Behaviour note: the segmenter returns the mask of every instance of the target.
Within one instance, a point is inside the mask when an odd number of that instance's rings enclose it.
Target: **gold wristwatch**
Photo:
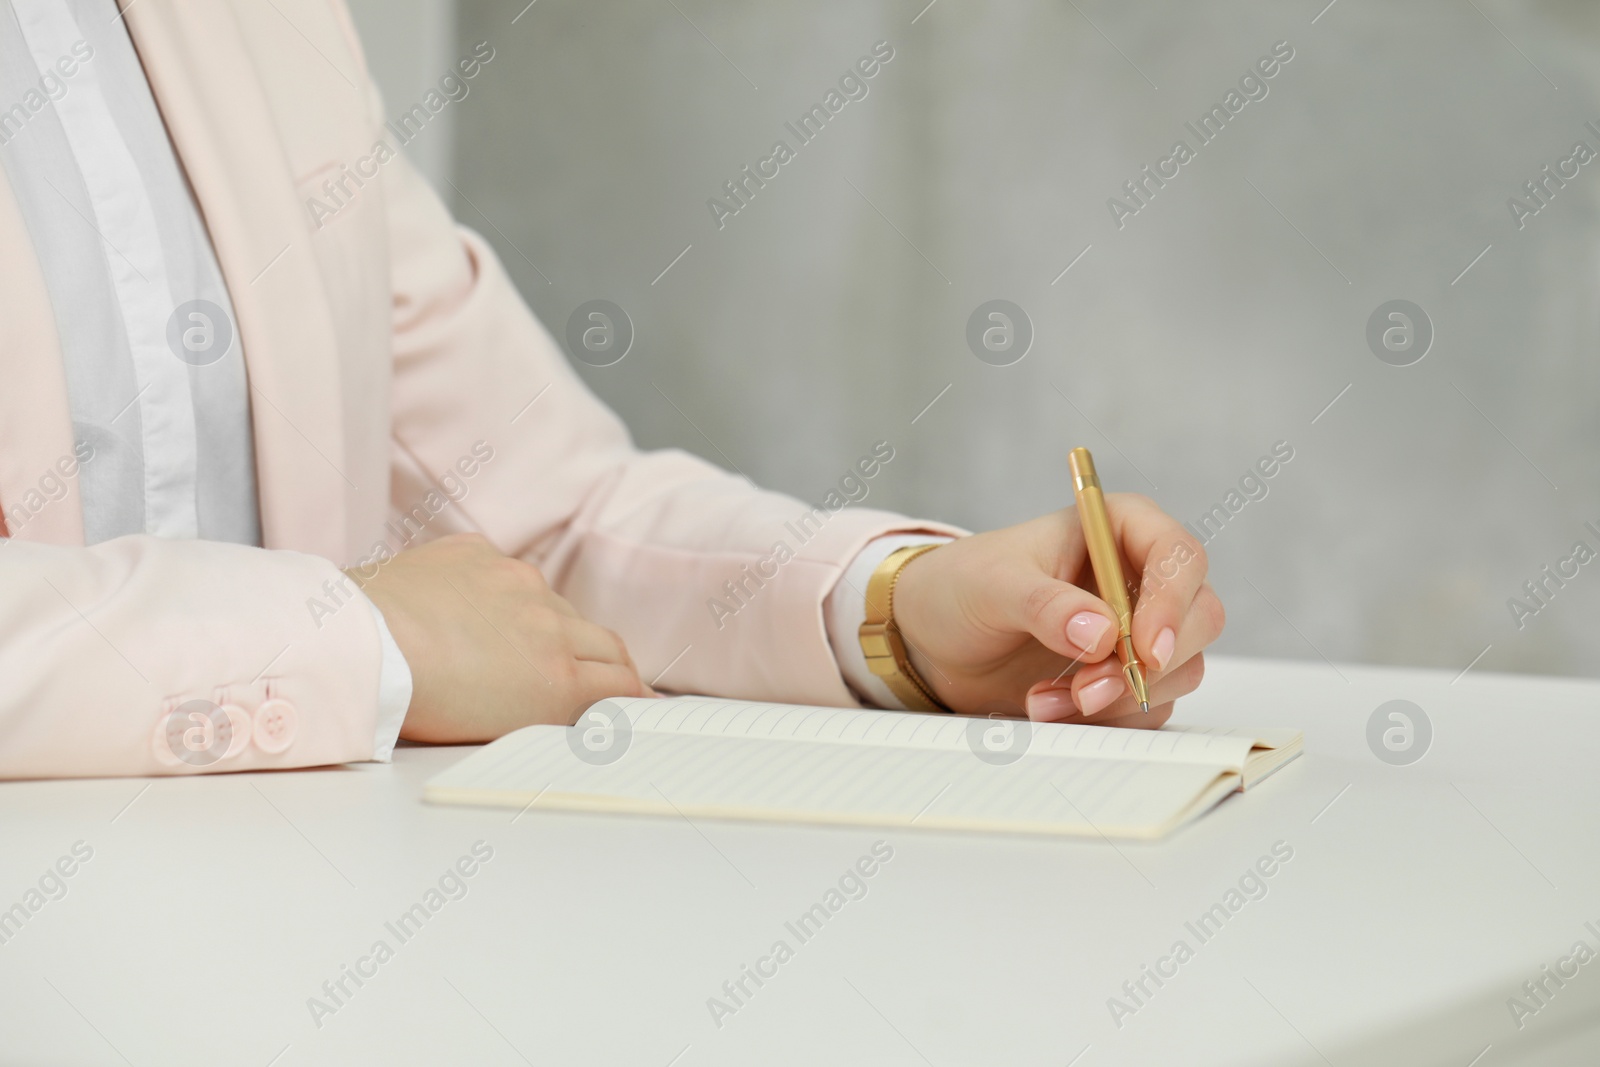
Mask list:
[[[928,712],[950,712],[949,708],[940,703],[912,665],[893,614],[893,594],[900,572],[912,560],[940,544],[926,544],[901,548],[890,554],[873,572],[866,591],[865,620],[859,628],[859,640],[869,668],[908,709]]]

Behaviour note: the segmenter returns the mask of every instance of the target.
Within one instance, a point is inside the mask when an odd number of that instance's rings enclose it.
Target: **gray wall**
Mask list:
[[[455,113],[454,180],[474,207],[446,188],[461,220],[489,236],[539,314],[559,337],[574,307],[596,297],[621,304],[638,332],[632,351],[616,366],[579,368],[648,446],[678,445],[802,497],[818,499],[856,456],[886,437],[898,455],[873,485],[869,503],[985,528],[1015,522],[1069,501],[1063,456],[1076,443],[1093,447],[1108,485],[1148,493],[1182,519],[1198,520],[1281,440],[1295,455],[1210,543],[1214,580],[1231,614],[1224,652],[1463,668],[1489,646],[1476,668],[1599,675],[1600,562],[1587,566],[1519,631],[1506,602],[1581,539],[1600,550],[1600,494],[1595,486],[1600,160],[1587,166],[1519,231],[1505,202],[1581,139],[1600,151],[1599,15],[1584,3],[1335,3],[1178,2],[966,5],[951,0],[773,5],[699,0],[630,4],[461,0],[454,48],[487,39],[497,54]],[[1106,202],[1186,131],[1281,39],[1295,54],[1226,128],[1119,229]],[[785,129],[881,39],[895,57],[720,230],[706,200],[791,133]],[[965,341],[968,315],[993,297],[1020,305],[1035,331],[1030,352],[1010,367],[981,363]],[[1436,334],[1424,359],[1400,368],[1378,360],[1366,341],[1368,317],[1393,298],[1420,304]]]
[[[383,94],[387,115],[397,115],[422,99],[452,67],[458,55],[455,45],[456,4],[451,0],[347,0],[366,49],[368,65]],[[453,176],[456,109],[446,106],[403,148],[410,159],[438,188],[448,188],[446,181]]]

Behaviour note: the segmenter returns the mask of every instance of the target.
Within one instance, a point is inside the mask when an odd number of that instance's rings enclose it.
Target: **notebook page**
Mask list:
[[[669,815],[998,830],[1118,837],[1155,837],[1193,815],[1202,796],[1211,802],[1233,788],[1235,776],[1218,766],[1119,758],[1104,754],[1091,757],[1025,755],[1007,766],[989,765],[963,750],[636,731],[629,750],[613,764],[597,766],[577,758],[560,727],[530,727],[500,739],[429,781],[426,796],[440,802],[478,803]]]
[[[1104,758],[1193,763],[1241,771],[1257,739],[1247,732],[1178,728],[1147,730],[904,712],[743,702],[701,697],[615,698],[602,702],[622,708],[636,733],[667,733],[794,740],[949,751],[971,755],[975,745],[1003,751],[1020,744],[1008,731],[1027,731],[1026,753],[1034,755],[1096,759]]]
[[[1203,734],[1214,736],[1244,737],[1251,739],[1254,747],[1272,749],[1289,747],[1299,744],[1303,741],[1302,731],[1279,728],[1275,729],[1210,727],[1191,724],[1169,724],[1162,726],[1162,732],[1177,732]]]

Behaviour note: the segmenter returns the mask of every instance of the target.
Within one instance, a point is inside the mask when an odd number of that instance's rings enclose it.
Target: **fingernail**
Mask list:
[[[1101,637],[1109,630],[1111,623],[1106,617],[1097,613],[1085,611],[1074,615],[1066,625],[1066,632],[1069,641],[1079,649],[1085,652],[1093,651]]]
[[[1102,679],[1083,688],[1078,695],[1078,704],[1084,716],[1091,716],[1107,708],[1122,695],[1125,689],[1123,679],[1119,675]]]
[[[1059,689],[1037,691],[1026,698],[1026,708],[1029,719],[1036,721],[1055,722],[1068,717],[1076,713],[1077,709],[1073,702],[1070,690]]]
[[[1170,628],[1164,628],[1158,635],[1152,646],[1152,652],[1158,670],[1164,670],[1170,660],[1175,648],[1175,632]]]

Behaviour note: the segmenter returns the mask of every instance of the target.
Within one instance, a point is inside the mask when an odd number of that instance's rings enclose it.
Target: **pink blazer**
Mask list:
[[[505,551],[536,563],[585,616],[621,632],[645,677],[668,689],[821,704],[853,704],[828,646],[820,605],[844,566],[870,538],[894,530],[947,528],[853,507],[811,522],[803,546],[787,526],[809,508],[677,451],[636,451],[622,423],[580,382],[481,238],[458,227],[404,159],[391,160],[320,230],[305,205],[329,176],[371,154],[385,121],[348,14],[337,0],[143,0],[123,5],[130,32],[208,225],[232,298],[249,373],[264,549],[133,536],[86,548],[72,461],[74,442],[53,314],[26,228],[0,171],[0,506],[13,522],[0,551],[0,777],[136,775],[311,766],[371,757],[381,648],[370,610],[329,594],[341,567],[371,559],[380,542],[396,547],[406,513],[419,539],[476,529]],[[194,764],[174,759],[162,742],[168,713],[194,699],[222,706],[233,740]],[[718,626],[706,603],[783,539],[796,554]]]

